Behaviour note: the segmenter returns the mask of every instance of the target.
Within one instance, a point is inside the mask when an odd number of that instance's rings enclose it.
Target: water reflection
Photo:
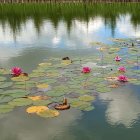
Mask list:
[[[110,123],[112,125],[117,125],[122,124],[126,127],[129,128],[133,126],[137,121],[139,117],[140,113],[140,102],[138,96],[134,93],[134,89],[129,87],[125,88],[122,88],[110,93],[103,93],[99,95],[100,99],[104,101],[109,101],[106,112],[106,118],[109,124]]]
[[[140,37],[140,17],[139,4],[111,4],[107,5],[105,4],[85,5],[81,4],[77,5],[70,4],[66,5],[34,5],[6,5],[4,6],[0,5],[0,66],[2,67],[9,68],[15,65],[22,67],[27,72],[29,72],[36,67],[36,65],[49,57],[59,57],[70,56],[71,59],[73,56],[94,55],[95,50],[89,43],[92,41],[101,41],[106,43],[110,43],[108,39],[114,37],[118,38],[127,37]],[[127,128],[132,127],[139,117],[140,111],[140,103],[138,98],[132,88],[126,87],[110,93],[105,93],[99,94],[99,98],[103,101],[110,101],[107,108],[100,106],[100,101],[94,111],[89,113],[86,112],[87,117],[83,119],[84,115],[80,111],[70,110],[61,114],[58,118],[45,120],[34,116],[29,117],[25,112],[25,110],[16,110],[0,121],[0,135],[2,140],[10,139],[11,140],[46,140],[60,139],[73,140],[82,139],[93,140],[93,138],[98,139],[104,139],[108,140],[110,135],[111,139],[121,139],[116,132],[120,131],[122,134],[122,130],[116,129],[112,129],[111,125],[123,124]],[[131,132],[125,133],[123,130],[123,135],[128,136],[126,139],[130,139]],[[81,119],[79,124],[77,126],[77,119]],[[139,128],[136,132],[136,137],[139,133]],[[106,119],[109,125],[109,127],[104,120]],[[104,118],[104,110],[106,115]],[[75,133],[71,134],[73,130]],[[113,131],[115,131],[115,138]]]
[[[37,5],[32,4],[30,5],[6,5],[0,8],[0,43],[2,47],[6,45],[6,46],[10,46],[27,47],[30,45],[47,47],[56,48],[67,48],[72,49],[79,48],[83,48],[88,46],[89,41],[94,40],[107,42],[106,39],[112,37],[125,37],[134,36],[139,37],[140,35],[139,21],[140,17],[139,10],[139,4],[108,4],[110,5],[104,4],[97,4],[85,5],[81,4],[77,5],[72,4],[68,5],[55,5],[51,4]],[[129,28],[129,34],[127,32]]]
[[[82,116],[82,115],[81,111],[79,111],[72,109],[65,112],[61,112],[61,114],[59,117],[51,119],[45,119],[35,116],[31,116],[25,112],[24,108],[23,110],[16,110],[15,112],[11,113],[7,116],[8,117],[2,120],[4,121],[0,121],[0,129],[1,139],[4,140],[11,138],[9,139],[12,140],[40,140],[38,139],[44,140],[48,139],[46,140],[60,139],[64,138],[68,140],[76,139],[74,135],[71,135],[71,131],[69,131],[69,127],[73,127],[77,125],[77,120],[81,118]]]

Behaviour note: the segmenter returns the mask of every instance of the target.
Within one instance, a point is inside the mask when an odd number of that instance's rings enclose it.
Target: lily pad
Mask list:
[[[26,106],[32,104],[32,100],[25,98],[18,98],[16,99],[15,99],[8,103],[9,105],[14,106]]]
[[[3,91],[3,89],[0,89],[0,95]]]
[[[47,95],[51,97],[58,97],[63,95],[66,94],[64,91],[53,90],[51,91],[46,92]]]
[[[29,77],[27,76],[17,76],[19,77],[14,77],[10,79],[13,81],[25,81],[29,80]]]
[[[0,113],[7,113],[12,111],[14,107],[9,105],[0,105]]]
[[[2,94],[4,95],[8,95],[15,98],[22,97],[23,97],[29,94],[31,92],[28,91],[17,89],[13,90],[8,90],[1,93]]]
[[[50,90],[50,86],[48,84],[44,83],[40,84],[38,84],[37,87],[39,91],[41,91],[45,92],[49,90]]]
[[[27,113],[40,113],[45,111],[49,109],[48,107],[44,106],[30,106],[32,107],[28,107],[26,110]]]
[[[46,118],[50,118],[59,116],[60,113],[56,110],[53,110],[49,109],[47,110],[43,112],[37,113],[37,115],[39,115],[41,117]]]
[[[0,76],[0,82],[3,81],[4,81],[8,78],[1,76]]]
[[[53,102],[50,100],[36,100],[38,101],[33,101],[33,105],[40,106],[44,105],[42,106],[46,105],[45,106]]]
[[[6,88],[12,86],[13,82],[0,82],[0,88]]]
[[[73,101],[71,104],[72,107],[81,109],[84,108],[85,108],[91,105],[91,103],[82,101],[80,101],[76,100],[78,101]]]
[[[97,90],[95,91],[103,93],[108,92],[110,92],[112,90],[108,87],[99,87],[95,89]]]
[[[95,97],[94,96],[86,95],[82,95],[84,96],[80,96],[79,99],[79,100],[84,101],[91,101],[95,100]]]
[[[45,73],[37,72],[36,72],[29,74],[30,79],[31,78],[40,77],[44,77],[45,75]]]
[[[0,95],[0,103],[5,103],[10,101],[14,98],[8,95],[4,96],[6,95]]]
[[[42,63],[40,63],[39,66],[42,67],[47,67],[52,65],[52,63],[46,62]]]
[[[2,68],[0,68],[0,75],[5,75],[10,73],[10,71]]]
[[[91,111],[95,109],[95,107],[93,106],[89,106],[85,108],[84,107],[83,111]]]

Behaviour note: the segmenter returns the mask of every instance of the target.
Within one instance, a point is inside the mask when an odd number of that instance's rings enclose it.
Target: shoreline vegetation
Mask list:
[[[128,2],[135,3],[139,3],[140,1],[140,0],[0,0],[0,3],[53,3],[51,2],[60,3],[117,3],[115,2],[119,3],[117,2],[123,3]]]
[[[138,3],[109,3],[111,4],[105,3],[54,3],[49,3],[43,4],[45,3],[40,3],[36,4],[32,3],[26,4],[28,3],[25,3],[21,4],[0,4],[0,24],[4,30],[7,26],[10,27],[12,33],[13,33],[14,38],[17,32],[18,34],[21,30],[23,25],[26,25],[27,20],[32,20],[37,31],[39,33],[43,24],[45,20],[49,20],[52,24],[57,31],[57,29],[60,21],[61,21],[65,22],[69,31],[70,32],[73,22],[76,19],[83,21],[87,23],[87,26],[91,18],[92,18],[92,20],[98,17],[102,18],[104,20],[105,24],[106,27],[110,27],[111,29],[112,34],[114,33],[116,26],[118,17],[119,19],[121,14],[122,15],[126,15],[131,14],[131,19],[130,19],[132,24],[135,28],[140,25],[140,4]]]

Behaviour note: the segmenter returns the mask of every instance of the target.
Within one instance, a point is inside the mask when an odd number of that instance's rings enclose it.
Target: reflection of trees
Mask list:
[[[90,17],[95,18],[93,17],[100,16],[104,18],[105,24],[105,25],[110,27],[112,31],[112,35],[113,34],[116,27],[116,21],[120,14],[125,14],[130,13],[131,15],[131,21],[135,28],[138,24],[140,24],[139,4],[111,4],[79,4],[61,4],[57,3],[59,4],[31,4],[25,5],[27,4],[15,5],[8,5],[10,4],[2,5],[0,7],[0,22],[3,26],[4,28],[5,22],[9,24],[13,33],[14,34],[15,34],[20,31],[21,27],[21,24],[25,24],[26,20],[30,18],[34,20],[34,23],[38,33],[39,33],[41,25],[42,25],[44,19],[49,19],[57,30],[59,20],[63,20],[66,22],[68,30],[70,31],[71,29],[72,24],[72,20],[77,19],[83,20],[87,22],[88,23]]]

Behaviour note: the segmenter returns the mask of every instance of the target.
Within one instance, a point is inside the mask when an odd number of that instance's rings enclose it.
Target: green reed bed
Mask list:
[[[131,13],[132,17],[131,16],[131,21],[134,25],[135,26],[139,24],[140,22],[140,4],[133,3],[113,3],[109,4],[103,3],[102,4],[96,3],[68,3],[50,3],[44,4],[40,3],[36,4],[30,4],[0,4],[0,23],[3,24],[6,22],[10,25],[13,31],[17,30],[15,29],[20,29],[20,25],[25,23],[27,18],[28,19],[33,19],[34,21],[38,26],[42,23],[44,19],[48,19],[49,20],[57,27],[59,20],[63,20],[66,22],[68,27],[70,28],[72,21],[72,20],[77,19],[82,20],[88,22],[90,17],[94,18],[95,17],[99,16],[103,18],[104,20],[110,22],[106,24],[108,24],[112,27],[114,27],[116,23],[116,19],[118,18],[120,14],[124,15],[130,13]]]

